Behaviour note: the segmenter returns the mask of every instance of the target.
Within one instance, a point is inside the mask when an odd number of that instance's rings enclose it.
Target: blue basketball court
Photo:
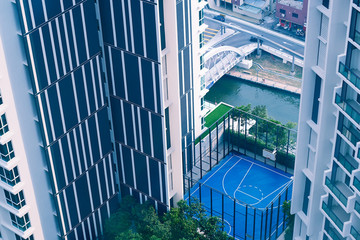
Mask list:
[[[275,239],[284,228],[283,223],[284,215],[281,208],[283,201],[291,199],[292,181],[291,175],[273,167],[243,155],[231,153],[226,157],[191,188],[191,198],[198,198],[209,213],[224,220],[224,231],[238,239]],[[184,199],[189,201],[188,194]]]

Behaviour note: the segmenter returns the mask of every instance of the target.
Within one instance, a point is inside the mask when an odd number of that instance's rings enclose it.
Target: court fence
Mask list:
[[[282,204],[286,201],[291,200],[291,195],[292,181],[284,188],[270,204],[264,208],[257,208],[221,192],[201,182],[191,183],[190,179],[186,178],[189,191],[188,190],[185,198],[190,206],[191,201],[199,201],[210,216],[215,216],[220,219],[222,230],[227,232],[228,234],[236,239],[241,239],[273,240],[277,239],[281,235],[288,225],[289,218],[283,211]],[[195,187],[190,188],[191,184]]]
[[[208,189],[207,194],[216,194],[223,199],[230,198],[229,196],[220,193],[208,186],[198,181],[232,151],[245,155],[281,170],[287,173],[293,174],[294,172],[297,133],[295,129],[290,129],[266,119],[254,115],[236,108],[232,108],[206,130],[190,145],[193,156],[191,161],[183,162],[184,172],[184,191],[185,195],[191,196],[190,191],[197,184],[203,189]],[[246,209],[245,219],[256,218],[268,218],[272,219],[273,209],[270,205],[264,210],[253,208],[245,203]],[[272,224],[261,220],[265,228],[260,228],[263,237],[258,239],[271,239],[270,229],[273,229]],[[246,229],[244,236],[234,235],[241,239],[256,239],[249,236],[252,236]],[[286,189],[285,199],[281,196],[278,197],[278,201],[289,200],[288,191],[289,185]],[[276,219],[276,230],[275,237],[278,233],[279,219]],[[282,229],[286,224],[286,219],[282,217]],[[209,210],[214,213],[219,212],[214,209]],[[275,214],[279,215],[280,206]],[[222,215],[229,213],[219,211]],[[233,199],[234,203],[240,201]],[[234,219],[238,218],[235,213]],[[214,195],[210,195],[212,200]],[[272,202],[272,204],[281,204]],[[190,202],[192,197],[189,197]]]

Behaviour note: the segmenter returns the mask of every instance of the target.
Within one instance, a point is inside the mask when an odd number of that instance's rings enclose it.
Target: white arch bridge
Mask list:
[[[205,77],[205,87],[208,89],[224,75],[236,65],[240,62],[248,55],[258,48],[257,43],[252,43],[238,48],[229,46],[223,46],[212,49],[204,55],[204,66],[207,70]]]

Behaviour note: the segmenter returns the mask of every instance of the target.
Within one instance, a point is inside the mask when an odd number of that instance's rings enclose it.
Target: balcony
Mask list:
[[[355,147],[358,141],[359,143],[360,139],[360,133],[351,125],[350,127],[346,127],[344,124],[339,130],[343,136],[347,138]]]
[[[360,193],[360,180],[355,176],[354,178],[353,185]]]
[[[356,200],[354,207],[354,208],[359,215],[360,215],[360,203],[357,201]]]
[[[351,99],[346,100],[342,99],[340,95],[336,93],[335,99],[335,103],[345,112],[357,123],[360,124],[360,108],[359,104],[355,101]]]
[[[353,196],[354,195],[352,191],[342,182],[335,182],[331,181],[327,176],[325,179],[325,184],[336,197],[338,199],[339,199],[342,204],[343,204],[346,208],[349,197]]]
[[[357,169],[359,166],[358,162],[352,157],[350,155],[346,154],[345,156],[340,153],[338,153],[336,157],[335,155],[336,160],[351,174],[353,170]]]
[[[329,207],[323,200],[322,205],[322,209],[326,214],[342,232],[344,229],[344,224],[345,222],[349,222],[350,218],[350,215],[345,212],[340,206],[335,206]]]
[[[329,236],[334,240],[344,240],[344,238],[342,238],[336,230],[337,229],[331,228],[327,228],[329,229],[324,229]]]
[[[348,68],[344,63],[340,61],[339,64],[339,73],[352,83],[356,87],[360,90],[360,77],[357,76],[360,75],[360,74],[356,74],[355,71],[357,72],[357,70]]]
[[[355,30],[354,37],[350,39],[354,40],[353,41],[360,45],[360,32],[355,29],[354,32]]]
[[[360,239],[360,232],[358,231],[353,227],[351,227],[350,234],[356,239]]]

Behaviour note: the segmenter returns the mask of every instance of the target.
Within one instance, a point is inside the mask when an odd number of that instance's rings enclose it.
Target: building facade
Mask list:
[[[285,28],[290,30],[297,31],[297,33],[301,34],[306,32],[307,20],[307,16],[308,0],[303,0],[299,1],[295,0],[277,0],[276,9],[276,17],[279,18],[279,23],[281,27]]]
[[[5,0],[0,3],[0,20],[11,23],[0,25],[0,191],[0,239],[95,239],[102,233],[104,221],[115,211],[121,196],[133,194],[141,203],[149,199],[160,213],[166,211],[183,197],[183,173],[189,170],[182,166],[192,166],[195,122],[194,111],[194,99],[200,103],[200,84],[193,82],[201,79],[202,54],[197,53],[202,46],[201,34],[204,30],[202,10],[207,2],[186,0],[180,1],[129,1],[67,1]]]
[[[359,58],[360,48],[358,34],[358,17],[360,13],[359,2],[351,0],[343,1],[336,0],[309,1],[308,24],[305,52],[304,78],[300,108],[299,129],[292,206],[292,211],[295,215],[294,239],[360,239],[360,217],[359,150],[360,135],[359,126],[360,121],[359,100]]]

